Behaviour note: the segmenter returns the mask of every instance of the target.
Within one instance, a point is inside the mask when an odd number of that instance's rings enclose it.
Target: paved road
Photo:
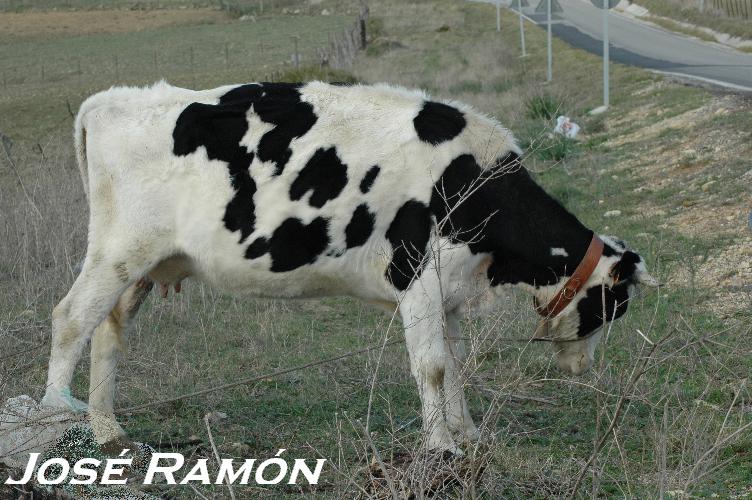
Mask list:
[[[610,53],[613,60],[623,63],[660,71],[678,74],[723,85],[730,88],[752,92],[752,54],[746,54],[715,44],[707,43],[651,26],[611,10],[609,19]],[[558,0],[564,11],[556,14],[552,28],[554,35],[577,47],[599,55],[602,53],[602,11],[594,7],[589,0]],[[539,24],[545,24],[545,14],[536,14],[534,10],[540,0],[529,0],[531,5],[522,12]],[[509,16],[509,12],[505,10],[504,15]],[[485,0],[492,4],[495,0]]]

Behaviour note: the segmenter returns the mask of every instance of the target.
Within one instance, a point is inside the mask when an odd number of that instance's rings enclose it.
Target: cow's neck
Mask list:
[[[520,170],[501,177],[497,187],[503,194],[499,202],[499,214],[494,233],[493,263],[489,268],[488,274],[493,284],[505,284],[518,285],[538,295],[535,290],[541,289],[542,298],[549,294],[549,289],[561,284],[573,273],[587,252],[593,233],[531,179],[526,170]]]

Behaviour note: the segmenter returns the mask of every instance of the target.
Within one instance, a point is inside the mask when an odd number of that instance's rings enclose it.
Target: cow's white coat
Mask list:
[[[171,284],[191,275],[227,292],[239,292],[259,297],[311,297],[348,294],[378,305],[396,305],[403,319],[412,372],[419,385],[429,448],[457,450],[452,434],[461,438],[475,438],[478,432],[466,408],[460,373],[466,355],[460,338],[459,319],[466,300],[488,285],[484,275],[488,255],[472,255],[468,249],[434,237],[430,242],[427,268],[406,292],[398,293],[384,277],[392,250],[384,235],[398,208],[411,198],[428,204],[435,181],[453,158],[470,152],[482,166],[510,151],[519,152],[511,133],[496,122],[460,104],[452,103],[464,112],[468,124],[456,139],[434,146],[420,141],[411,125],[426,96],[420,92],[387,86],[334,86],[313,82],[301,88],[302,99],[312,104],[318,119],[312,130],[291,142],[292,155],[282,175],[272,176],[274,166],[254,160],[251,171],[256,184],[256,230],[241,246],[238,232],[230,233],[222,223],[225,207],[234,195],[225,161],[209,160],[203,147],[185,157],[174,156],[172,133],[179,114],[191,102],[214,104],[234,85],[206,91],[185,90],[161,83],[149,88],[116,88],[94,95],[83,103],[76,120],[76,138],[83,181],[89,197],[90,218],[87,254],[80,276],[52,314],[54,336],[45,404],[72,405],[68,397],[71,377],[85,343],[94,333],[90,404],[95,411],[113,415],[115,357],[123,328],[147,290],[138,280],[147,275],[159,283]],[[251,260],[244,258],[245,247],[258,236],[269,236],[284,219],[293,215],[307,223],[319,215],[330,218],[330,248],[345,250],[344,229],[355,206],[365,200],[376,217],[374,232],[365,245],[351,249],[339,257],[321,255],[316,262],[285,273],[270,272],[270,254]],[[308,195],[297,201],[289,201],[290,183],[316,149],[333,145],[348,168],[348,183],[341,194],[319,209],[309,206]],[[242,142],[251,150],[271,126],[250,115],[250,127]],[[381,169],[372,189],[364,196],[357,187],[365,172],[376,163]],[[556,285],[539,289],[525,288],[543,301],[555,293]],[[591,280],[603,280],[613,262],[603,261]]]

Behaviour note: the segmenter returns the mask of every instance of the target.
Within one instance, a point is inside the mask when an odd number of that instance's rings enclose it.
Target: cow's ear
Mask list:
[[[616,285],[624,281],[633,281],[637,270],[637,266],[641,261],[640,256],[634,252],[630,251],[626,251],[622,255],[619,261],[616,262],[612,267],[609,274],[613,281],[613,285]]]

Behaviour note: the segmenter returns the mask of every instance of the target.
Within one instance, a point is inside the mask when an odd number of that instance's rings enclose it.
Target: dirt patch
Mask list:
[[[721,316],[729,316],[749,306],[752,295],[752,240],[747,224],[752,193],[725,190],[730,185],[752,186],[752,171],[739,177],[738,171],[728,167],[740,158],[750,158],[752,151],[747,135],[735,131],[733,127],[720,127],[712,124],[712,120],[733,112],[742,112],[750,106],[749,101],[733,95],[715,96],[700,107],[672,116],[660,117],[669,110],[654,109],[648,102],[609,124],[613,129],[643,119],[652,112],[654,122],[612,139],[608,144],[614,147],[640,143],[652,145],[644,154],[622,162],[618,169],[622,174],[640,181],[634,192],[651,192],[650,200],[645,200],[641,215],[659,216],[664,221],[658,226],[690,236],[706,238],[721,237],[732,238],[733,243],[704,257],[699,255],[693,265],[679,267],[667,281],[678,286],[698,285],[713,292],[708,306]]]
[[[674,275],[669,278],[669,283],[685,286],[693,282],[702,287],[712,290],[712,296],[709,301],[708,306],[721,317],[731,317],[738,311],[748,309],[752,304],[752,237],[745,237],[724,249],[719,253],[714,253],[704,260],[699,262],[694,266],[681,266]],[[694,267],[694,276],[690,270]]]
[[[144,31],[170,26],[225,22],[231,20],[225,12],[207,8],[195,9],[164,9],[143,11],[129,10],[63,11],[0,13],[0,39],[23,39],[64,37],[106,33],[120,33]]]

